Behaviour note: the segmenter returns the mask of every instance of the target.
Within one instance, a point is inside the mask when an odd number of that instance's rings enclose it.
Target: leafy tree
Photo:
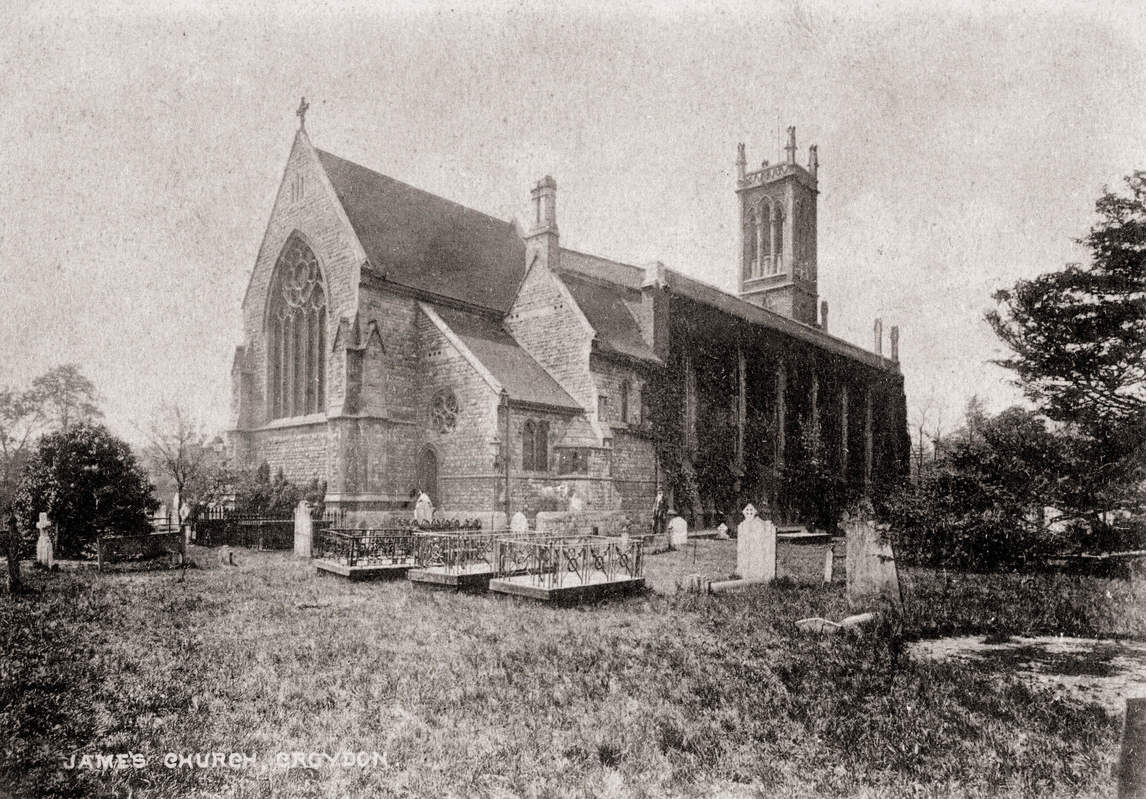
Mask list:
[[[21,391],[8,388],[0,388],[0,512],[8,508],[15,492],[21,470],[26,462],[30,450],[43,424],[45,415],[43,406],[37,393],[32,391]]]
[[[1016,568],[1067,544],[1051,535],[1042,509],[1061,500],[1061,475],[1071,470],[1070,456],[1061,439],[1038,414],[1015,406],[991,418],[972,403],[976,416],[972,425],[950,436],[935,461],[927,464],[914,482],[891,496],[882,511],[898,534],[897,548],[907,558],[935,565],[972,568]]]
[[[1077,515],[1090,517],[1092,525],[1101,526],[1100,513],[1122,500],[1142,481],[1146,434],[1146,271],[1146,172],[1139,171],[1125,179],[1129,194],[1121,195],[1106,190],[1096,203],[1097,222],[1080,242],[1091,251],[1090,264],[1069,264],[1062,270],[1019,282],[1012,288],[994,294],[1001,308],[988,314],[987,320],[1015,355],[998,363],[1014,371],[1025,392],[1049,418],[1063,424],[1078,469],[1062,476],[1074,484],[1064,494]]]
[[[43,437],[26,467],[16,498],[16,511],[24,529],[30,532],[39,513],[46,511],[58,529],[56,547],[59,557],[82,557],[88,554],[87,548],[99,535],[141,533],[150,531],[149,517],[160,504],[152,495],[152,487],[128,445],[101,425],[78,423]]]
[[[235,506],[237,511],[267,518],[290,518],[300,500],[305,500],[321,509],[324,503],[326,482],[313,479],[302,487],[288,480],[281,469],[272,478],[269,466],[264,462],[256,470],[239,472],[234,478]]]
[[[65,364],[54,368],[34,380],[31,391],[43,407],[51,423],[59,429],[66,431],[74,423],[99,421],[103,415],[97,405],[98,394],[93,383],[81,373],[77,364]]]
[[[988,314],[990,325],[1015,354],[1000,364],[1014,370],[1024,390],[1052,420],[1079,424],[1099,436],[1141,419],[1146,408],[1146,271],[1146,172],[1137,172],[1126,179],[1129,197],[1106,191],[1095,205],[1100,219],[1081,241],[1092,253],[1090,265],[1070,264],[1061,270],[1018,282],[1013,288],[996,292],[995,299],[1003,308]]]

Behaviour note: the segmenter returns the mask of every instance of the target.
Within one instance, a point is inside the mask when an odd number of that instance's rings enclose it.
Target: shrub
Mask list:
[[[34,526],[40,512],[47,512],[57,529],[56,556],[64,558],[91,557],[91,546],[100,535],[146,533],[151,529],[149,517],[160,504],[152,495],[153,488],[128,445],[101,425],[85,423],[42,437],[34,455],[25,468],[15,502],[16,514],[27,536],[35,537]]]

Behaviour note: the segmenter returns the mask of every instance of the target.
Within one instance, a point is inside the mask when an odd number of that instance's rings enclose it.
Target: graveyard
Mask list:
[[[738,573],[743,540],[688,539],[675,551],[651,544],[643,558],[644,591],[590,602],[556,604],[489,591],[450,591],[402,578],[351,581],[316,569],[312,558],[235,546],[223,560],[217,548],[189,545],[187,569],[118,573],[94,569],[26,570],[30,593],[0,605],[11,667],[0,673],[0,721],[13,735],[3,779],[60,796],[363,796],[672,796],[845,795],[1056,796],[1105,795],[1118,754],[1119,720],[1094,705],[1019,678],[1004,662],[915,659],[910,642],[935,636],[1068,634],[1109,638],[1146,636],[1146,597],[1139,582],[1063,576],[947,575],[914,567],[900,570],[901,609],[859,634],[808,635],[794,625],[799,619],[848,617],[847,554],[838,544],[832,582],[788,577],[718,593],[689,589],[693,574],[704,583],[753,578]],[[250,765],[223,768],[165,767],[167,753],[244,753]],[[112,751],[141,756],[142,767],[67,771],[63,758]],[[369,768],[277,759],[281,752],[377,752]],[[773,544],[778,569],[795,546]]]

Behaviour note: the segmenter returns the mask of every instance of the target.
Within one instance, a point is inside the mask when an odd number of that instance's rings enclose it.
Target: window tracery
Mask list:
[[[268,363],[268,415],[272,419],[315,413],[325,409],[326,299],[323,278],[313,251],[297,236],[291,236],[277,262],[269,296],[270,306],[267,335]]]

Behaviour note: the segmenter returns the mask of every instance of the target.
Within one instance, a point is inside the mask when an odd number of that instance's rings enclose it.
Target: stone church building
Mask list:
[[[326,480],[327,504],[363,516],[410,507],[412,492],[424,489],[440,509],[466,514],[564,509],[572,497],[587,510],[651,511],[657,487],[698,522],[714,522],[746,501],[770,501],[795,520],[802,511],[785,496],[809,464],[855,493],[877,490],[905,472],[908,448],[903,387],[894,328],[887,358],[878,331],[873,352],[828,335],[826,304],[818,304],[816,249],[817,156],[813,146],[807,168],[798,164],[792,128],[785,161],[748,172],[742,145],[736,167],[742,241],[737,296],[656,264],[641,268],[561,247],[554,178],[546,176],[533,189],[528,229],[467,208],[316,148],[299,126],[242,305],[243,339],[233,360],[231,456],[242,467],[266,463],[295,481]]]

